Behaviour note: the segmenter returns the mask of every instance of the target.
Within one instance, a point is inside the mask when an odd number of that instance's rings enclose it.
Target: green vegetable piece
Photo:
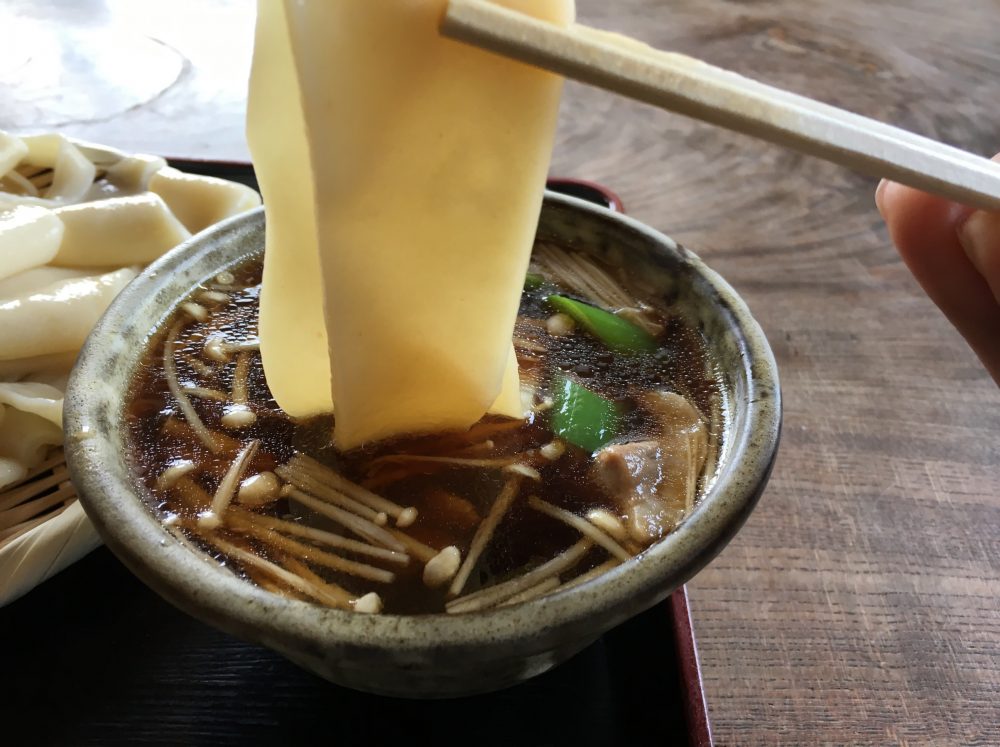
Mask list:
[[[524,285],[524,289],[529,290],[535,290],[541,287],[545,281],[544,276],[538,273],[527,272],[525,278]]]
[[[550,295],[546,300],[555,309],[570,316],[574,321],[604,343],[608,348],[617,353],[632,354],[655,351],[658,347],[656,339],[644,330],[631,322],[602,309],[564,296]]]
[[[554,433],[565,440],[589,452],[593,452],[610,442],[617,434],[619,422],[619,412],[615,403],[589,390],[572,379],[561,376],[554,381],[554,403],[551,419],[551,425]]]

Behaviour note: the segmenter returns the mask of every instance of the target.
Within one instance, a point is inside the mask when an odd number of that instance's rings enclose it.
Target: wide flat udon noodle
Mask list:
[[[61,352],[30,357],[7,360],[0,360],[0,380],[7,381],[46,381],[49,377],[57,375],[68,375],[77,358],[77,350]]]
[[[137,272],[129,267],[104,275],[59,281],[41,290],[25,295],[6,299],[0,303],[0,361],[40,356],[55,353],[78,350],[94,325],[117,293],[136,276]]]
[[[518,418],[522,413],[510,338],[536,226],[553,137],[561,82],[557,77],[440,38],[436,28],[445,0],[419,3],[396,1],[347,7],[340,3],[284,3],[295,69],[304,124],[308,163],[289,173],[312,174],[315,187],[316,225],[323,282],[337,442],[343,448],[399,433],[468,427],[489,409]],[[509,0],[501,4],[564,24],[573,20],[573,4],[568,0]],[[265,370],[279,403],[285,406],[273,380],[275,340],[268,341],[268,307],[264,305],[261,326]],[[258,172],[264,174],[269,228],[285,219],[270,202],[265,163],[257,162]],[[253,76],[266,68],[257,57]]]
[[[267,219],[263,281],[260,298],[259,333],[263,366],[271,393],[285,411],[298,418],[329,412],[333,407],[327,337],[323,307],[323,293],[315,225],[315,206],[308,146],[284,3],[263,0],[259,1],[254,53],[248,101],[247,136],[264,202]]]
[[[43,417],[35,406],[41,401],[11,394],[25,388],[54,386],[59,398],[47,397],[49,414],[61,412],[63,382],[87,333],[120,289],[136,275],[137,266],[155,259],[191,234],[161,197],[148,191],[150,180],[166,168],[165,160],[157,156],[128,155],[114,149],[77,142],[57,133],[22,137],[0,132],[0,445],[0,486],[21,478],[44,457],[49,447],[61,443],[57,417]],[[259,204],[259,197],[248,187],[205,177],[180,178],[173,169],[164,179],[175,186],[169,197],[177,205],[197,203],[201,216],[219,219]]]
[[[48,263],[56,256],[64,235],[64,225],[54,212],[43,207],[37,206],[19,205],[0,214],[0,280],[5,278]]]
[[[35,382],[0,382],[0,405],[11,407],[40,417],[54,424],[58,427],[62,427],[62,414],[63,392],[65,385],[65,381],[51,383]]]
[[[73,141],[58,133],[21,137],[0,132],[0,382],[67,371],[88,330],[117,293],[135,274],[138,266],[154,259],[190,235],[162,198],[148,190],[150,180],[167,167],[163,158],[144,155],[128,155],[114,149]],[[258,194],[244,186],[206,177],[181,178],[172,168],[165,179],[176,186],[171,192],[173,202],[197,201],[204,215],[220,219],[260,203]]]
[[[34,382],[0,383],[0,491],[26,478],[31,470],[43,460],[52,448],[62,442],[61,421],[65,373],[52,375],[34,374],[50,383]],[[100,544],[100,540],[78,502],[72,502],[63,510],[56,510],[41,523],[7,543],[0,554],[0,606],[12,601],[75,561]]]
[[[21,138],[16,137],[0,130],[0,176],[2,176],[15,167],[24,157],[28,153],[28,148]]]
[[[60,387],[38,382],[0,382],[0,490],[11,483],[24,478],[29,468],[42,460],[49,448],[62,442],[62,412],[64,384]]]
[[[188,174],[167,166],[159,170],[148,179],[148,190],[162,199],[176,218],[193,234],[198,232],[228,217],[256,207],[260,204],[260,197],[256,192],[242,184],[211,177]]]
[[[38,266],[0,280],[0,302],[19,296],[27,296],[58,282],[71,279],[76,279],[113,272],[115,268],[107,268],[103,269]],[[4,378],[0,373],[0,379]]]
[[[54,208],[84,202],[93,202],[115,197],[153,193],[160,194],[179,220],[187,225],[187,214],[193,212],[199,215],[194,232],[225,218],[258,206],[261,198],[254,190],[242,184],[212,177],[184,173],[167,166],[164,158],[142,154],[127,154],[112,148],[71,140],[58,133],[19,137],[0,131],[0,180],[16,176],[15,167],[34,172],[52,169],[51,183],[36,194],[10,192],[0,189],[0,210],[17,204],[38,205]]]
[[[59,208],[54,211],[65,227],[65,234],[52,263],[57,266],[85,267],[145,263],[151,262],[192,235],[157,194],[147,194],[123,196]]]
[[[61,414],[66,377],[91,326],[143,263],[154,259],[190,234],[177,213],[194,212],[199,221],[218,220],[258,205],[260,196],[245,186],[205,177],[178,178],[171,169],[163,180],[174,188],[162,198],[149,190],[152,179],[167,168],[164,159],[154,156],[124,154],[116,149],[74,141],[56,133],[22,138],[0,132],[0,490],[27,477],[62,443]],[[0,548],[0,606],[12,600],[99,544],[98,538],[78,503],[57,514],[48,514],[41,523]]]

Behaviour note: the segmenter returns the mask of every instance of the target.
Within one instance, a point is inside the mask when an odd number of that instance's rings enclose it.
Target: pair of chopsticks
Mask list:
[[[631,39],[577,24],[562,28],[482,0],[450,0],[440,28],[443,35],[631,98],[788,147],[876,177],[883,177],[981,209],[1000,210],[1000,164],[907,131],[763,84],[687,56],[657,50]]]

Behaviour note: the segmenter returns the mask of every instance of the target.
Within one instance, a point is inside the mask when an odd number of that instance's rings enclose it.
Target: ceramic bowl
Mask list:
[[[203,621],[242,638],[271,647],[303,667],[335,683],[371,693],[409,697],[450,697],[500,689],[537,675],[578,652],[609,629],[657,603],[692,576],[724,547],[754,507],[768,479],[779,439],[781,408],[776,365],[765,336],[733,289],[689,251],[633,219],[573,198],[547,193],[538,236],[589,252],[614,265],[626,265],[631,276],[705,333],[711,359],[721,372],[727,404],[722,410],[725,433],[716,479],[681,527],[640,556],[590,582],[558,594],[501,609],[461,615],[394,616],[357,614],[287,599],[251,585],[169,534],[139,495],[124,443],[123,397],[153,333],[193,287],[263,251],[264,217],[261,209],[239,216],[189,240],[156,262],[119,295],[85,343],[65,397],[66,457],[83,505],[108,546],[137,576],[173,604]]]

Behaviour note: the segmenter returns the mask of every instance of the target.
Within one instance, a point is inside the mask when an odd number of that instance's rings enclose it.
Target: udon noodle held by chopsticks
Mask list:
[[[336,410],[335,441],[343,449],[396,434],[469,427],[487,411],[521,417],[516,364],[510,341],[539,212],[554,134],[561,81],[558,77],[440,38],[437,29],[445,1],[307,2],[260,2],[248,134],[267,209],[267,251],[260,326],[264,366],[270,388],[283,409],[298,416],[329,410],[329,390]],[[506,0],[501,4],[562,25],[572,22],[573,0]],[[329,368],[322,360],[329,346]]]

